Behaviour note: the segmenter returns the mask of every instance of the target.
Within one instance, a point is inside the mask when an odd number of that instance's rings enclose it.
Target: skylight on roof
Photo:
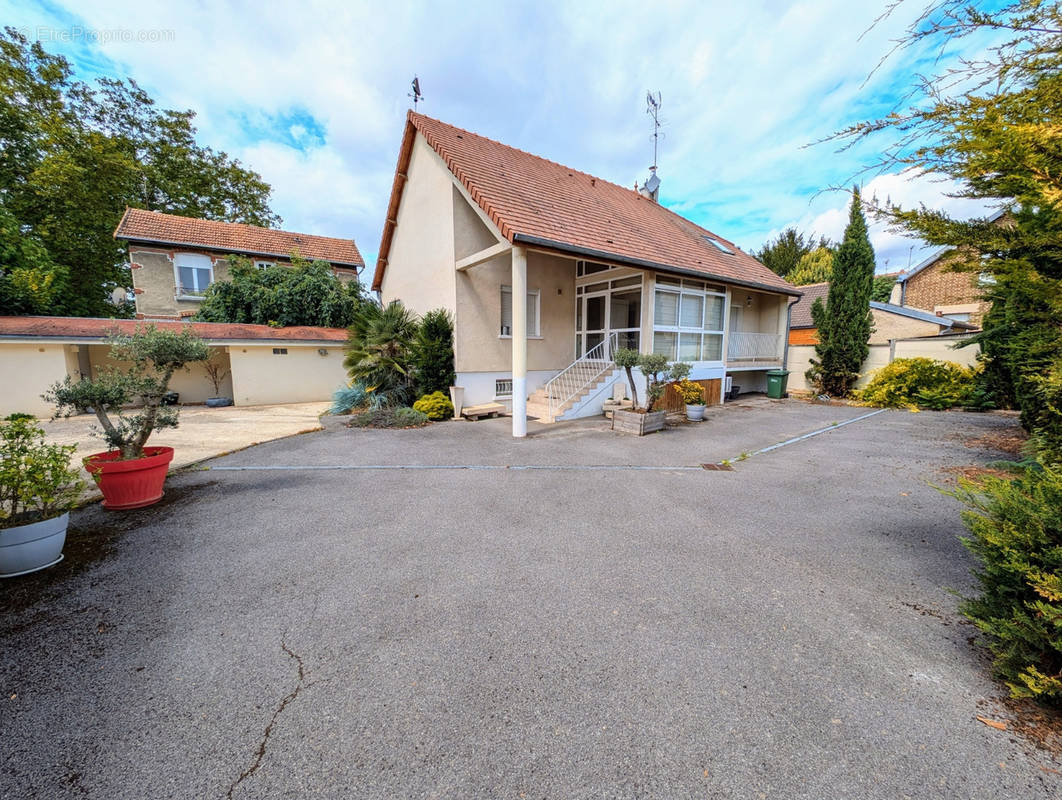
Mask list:
[[[719,250],[724,253],[732,255],[734,254],[732,250],[721,242],[720,241],[709,236],[703,236],[704,239],[713,245]]]

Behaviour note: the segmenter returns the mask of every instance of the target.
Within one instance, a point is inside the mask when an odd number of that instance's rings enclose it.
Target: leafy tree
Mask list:
[[[124,249],[112,236],[126,206],[212,219],[270,225],[280,221],[268,208],[270,188],[259,176],[225,154],[197,144],[193,112],[158,109],[152,99],[132,80],[101,79],[93,86],[74,80],[69,62],[8,27],[0,37],[0,198],[21,232],[43,247],[50,261],[66,269],[54,279],[54,291],[45,310],[50,313],[80,316],[118,316],[131,314],[131,308],[112,304],[111,291],[130,284]]]
[[[798,286],[827,282],[831,280],[834,256],[833,251],[827,247],[821,246],[801,257],[795,268],[785,277],[789,282]]]
[[[449,311],[440,308],[427,312],[420,322],[413,348],[413,363],[416,370],[417,392],[422,395],[429,395],[438,392],[445,394],[455,381],[453,333],[453,322]]]
[[[891,295],[892,289],[896,282],[896,275],[876,275],[873,280],[871,296],[872,301],[885,303],[889,302]]]
[[[66,271],[54,264],[43,245],[31,235],[23,233],[17,220],[0,204],[0,315],[47,314],[57,288],[62,285],[66,276]]]
[[[815,347],[817,359],[811,359],[811,367],[807,372],[807,379],[827,394],[840,397],[847,395],[858,378],[861,365],[869,353],[868,340],[873,327],[869,304],[875,263],[874,251],[870,243],[858,188],[853,188],[849,222],[834,259],[833,274],[825,306],[820,298],[812,305],[812,317],[820,341]]]
[[[417,316],[396,299],[383,308],[371,302],[363,304],[349,330],[347,349],[344,364],[353,383],[362,382],[370,396],[370,406],[407,406],[415,393],[414,343],[418,327]]]
[[[287,326],[300,325],[327,327],[347,327],[352,324],[361,305],[368,302],[358,280],[345,284],[337,277],[328,263],[323,261],[310,262],[300,257],[297,252],[292,254],[292,267],[276,266],[259,269],[245,256],[229,256],[229,279],[211,284],[195,317],[197,321]]]
[[[828,240],[823,236],[816,242],[813,235],[806,236],[791,227],[786,229],[774,239],[764,244],[760,251],[754,254],[757,259],[774,272],[783,277],[787,277],[797,266],[801,259],[816,249],[829,246]]]
[[[984,293],[992,305],[973,341],[981,344],[985,381],[997,401],[1014,404],[1022,411],[1022,425],[1034,432],[1051,423],[1052,413],[1042,381],[1062,368],[1062,224],[1062,148],[1058,134],[1062,113],[1062,6],[1037,0],[1016,0],[989,12],[971,0],[951,0],[932,5],[900,41],[898,52],[948,46],[972,37],[995,33],[998,43],[984,54],[920,78],[911,95],[910,106],[885,117],[857,124],[836,134],[850,146],[872,136],[886,140],[879,169],[909,169],[951,178],[960,184],[959,196],[981,199],[1009,212],[1001,220],[981,219],[962,221],[934,209],[877,208],[879,215],[932,244],[956,249],[955,268],[985,275]]]

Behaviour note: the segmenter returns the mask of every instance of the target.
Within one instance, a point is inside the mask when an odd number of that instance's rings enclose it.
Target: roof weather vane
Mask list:
[[[420,91],[419,78],[415,75],[411,83],[412,92],[406,95],[413,98],[414,106],[414,111],[416,111],[418,102],[424,98]]]

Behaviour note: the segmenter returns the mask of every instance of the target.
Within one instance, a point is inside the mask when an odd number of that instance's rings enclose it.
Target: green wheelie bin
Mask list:
[[[767,397],[774,399],[783,399],[786,395],[786,390],[789,371],[785,370],[769,370],[767,373]]]

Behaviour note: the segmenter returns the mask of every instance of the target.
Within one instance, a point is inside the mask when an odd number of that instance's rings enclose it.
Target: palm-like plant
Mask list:
[[[418,328],[418,317],[396,299],[384,307],[365,303],[350,328],[344,364],[352,381],[360,381],[366,386],[373,406],[392,406],[407,405],[414,397],[413,344]]]

